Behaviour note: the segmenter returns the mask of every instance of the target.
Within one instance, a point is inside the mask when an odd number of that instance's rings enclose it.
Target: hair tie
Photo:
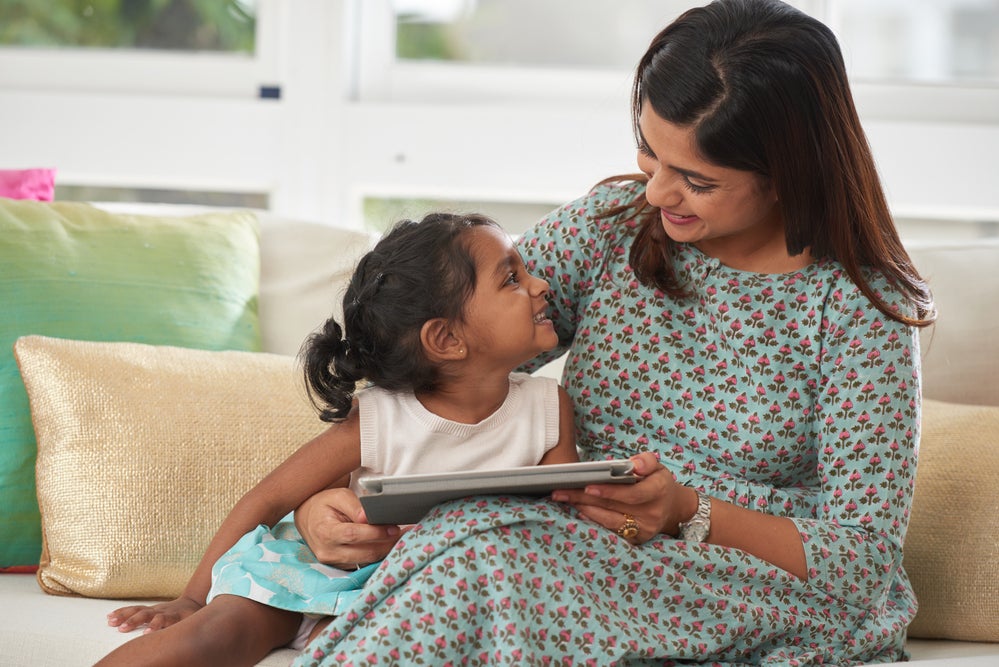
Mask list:
[[[374,296],[385,280],[385,272],[379,272],[374,277],[372,281],[373,285],[370,289],[366,297],[367,298]],[[361,290],[359,289],[356,295],[351,301],[350,306],[356,308],[361,304]]]

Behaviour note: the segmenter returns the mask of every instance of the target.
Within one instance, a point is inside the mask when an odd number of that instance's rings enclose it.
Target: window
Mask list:
[[[360,99],[458,102],[474,99],[539,99],[598,100],[616,97],[630,82],[630,72],[656,31],[693,4],[688,0],[630,0],[626,4],[607,0],[368,0],[362,7],[361,69],[356,94]],[[999,0],[791,0],[793,4],[826,22],[838,34],[861,108],[871,116],[927,120],[983,121],[999,110]]]
[[[555,206],[580,195],[602,178],[636,170],[628,106],[633,66],[653,34],[683,10],[708,0],[130,0],[0,0],[0,162],[4,168],[57,167],[57,197],[259,204],[285,215],[352,227],[381,228],[400,217],[422,215],[427,209],[481,210],[517,232]],[[859,107],[894,212],[926,231],[962,221],[969,234],[992,231],[999,216],[999,190],[990,186],[999,149],[999,0],[791,0],[825,21],[840,35]],[[104,21],[104,7],[187,8],[179,41],[148,36],[172,31]]]
[[[376,199],[473,200],[485,206],[496,199],[476,190],[463,171],[441,171],[436,179],[415,165],[463,160],[470,150],[484,190],[501,190],[504,201],[519,195],[501,188],[537,181],[558,192],[582,191],[600,177],[634,169],[627,105],[633,68],[653,35],[677,15],[702,0],[367,0],[359,4],[357,68],[350,95],[358,107],[371,107],[385,121],[395,108],[399,119],[388,132],[396,137],[392,150],[385,150],[380,172],[384,180],[361,194],[369,213]],[[792,4],[824,21],[838,35],[853,85],[853,92],[901,226],[921,237],[954,222],[953,230],[968,236],[993,235],[999,214],[999,199],[969,184],[996,172],[982,146],[999,146],[999,0],[790,0]],[[532,140],[548,148],[536,151],[520,132],[522,113],[531,117]],[[402,128],[408,122],[421,133],[435,141],[410,139]],[[468,191],[465,196],[434,192],[433,183],[450,194],[459,181]],[[518,197],[539,207],[543,201],[527,188]],[[502,148],[489,139],[490,128],[508,142]],[[376,146],[384,131],[372,132],[364,145]],[[550,115],[561,115],[559,122],[545,122]]]
[[[502,202],[488,201],[463,201],[444,199],[427,199],[376,197],[364,198],[364,225],[366,229],[377,232],[387,231],[393,224],[403,219],[411,219],[418,220],[430,212],[441,211],[456,213],[465,213],[474,212],[486,215],[502,225],[506,231],[512,234],[519,234],[525,231],[534,223],[563,203],[558,201],[543,203]]]
[[[999,86],[999,0],[835,0],[828,3],[826,22],[835,30],[842,44],[852,76],[856,79],[870,81],[907,81],[928,84],[969,84]]]
[[[21,0],[0,0],[0,15],[5,16],[0,28],[0,44],[8,46],[61,48],[68,47],[150,49],[176,51],[211,51],[252,53],[254,49],[255,2],[251,0],[170,0],[163,2],[148,0],[133,2],[79,2],[75,0],[48,0],[44,3],[28,3]]]
[[[109,0],[48,0],[42,4],[17,0],[0,0],[0,87],[30,90],[48,89],[161,94],[190,93],[215,96],[268,97],[280,94],[274,83],[277,79],[276,22],[270,20],[283,0],[133,0],[127,3]]]
[[[268,196],[262,193],[244,193],[170,190],[158,188],[97,187],[66,185],[57,185],[54,198],[60,201],[156,203],[213,206],[229,208],[245,208],[268,209]]]

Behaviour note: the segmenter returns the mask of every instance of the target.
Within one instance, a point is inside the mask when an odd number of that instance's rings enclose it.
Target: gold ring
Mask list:
[[[639,532],[639,527],[638,523],[632,515],[628,514],[624,514],[624,522],[616,531],[618,535],[625,539],[632,539],[638,536]]]

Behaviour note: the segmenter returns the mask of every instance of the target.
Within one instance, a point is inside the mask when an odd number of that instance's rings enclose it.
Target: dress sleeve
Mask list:
[[[920,397],[918,336],[915,329],[886,317],[849,281],[844,280],[828,294],[823,309],[819,345],[813,359],[814,395],[809,431],[815,447],[815,484],[776,487],[731,476],[693,481],[711,495],[751,509],[791,518],[797,524],[804,547],[810,581],[838,600],[865,609],[881,605],[902,562],[902,546],[909,518],[915,476],[919,433]]]
[[[547,280],[550,288],[550,315],[559,338],[558,347],[534,360],[520,370],[530,371],[559,356],[566,351],[574,338],[582,311],[589,302],[604,259],[614,244],[621,223],[604,217],[604,212],[634,196],[632,190],[635,186],[603,185],[595,188],[585,196],[562,206],[549,214],[519,238],[517,244],[529,273]]]
[[[884,316],[859,290],[835,289],[826,302],[822,323],[822,345],[816,357],[818,386],[813,425],[817,432],[817,495],[813,502],[813,518],[795,518],[803,541],[811,582],[823,582],[828,594],[863,609],[881,605],[889,593],[888,588],[902,564],[902,546],[907,528],[914,486],[919,433],[920,397],[918,336],[916,329]]]

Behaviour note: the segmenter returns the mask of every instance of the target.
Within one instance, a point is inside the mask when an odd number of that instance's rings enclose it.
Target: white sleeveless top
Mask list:
[[[559,440],[559,403],[557,382],[551,378],[512,373],[510,377],[510,390],[504,403],[490,416],[475,424],[465,424],[445,419],[427,410],[411,392],[390,392],[373,386],[357,393],[361,436],[361,468],[352,478],[351,487],[358,493],[356,478],[371,475],[394,475],[449,472],[535,465]]]

